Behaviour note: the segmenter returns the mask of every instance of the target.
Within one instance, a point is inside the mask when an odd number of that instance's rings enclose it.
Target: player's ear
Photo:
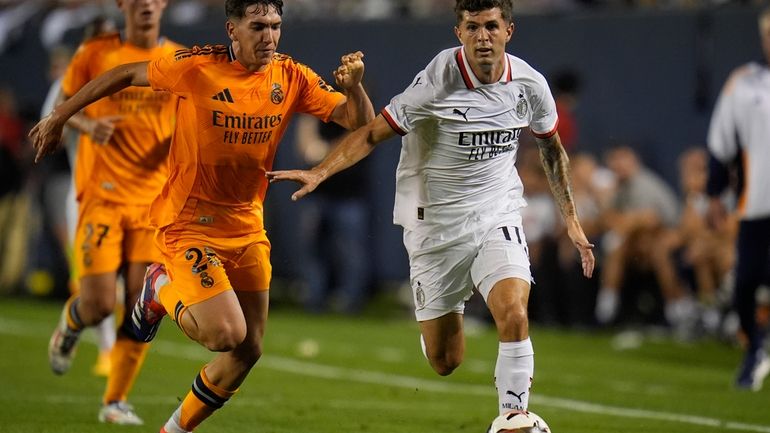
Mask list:
[[[461,29],[457,26],[454,27],[454,32],[456,36],[462,45],[463,40],[462,42],[461,33]]]
[[[235,32],[235,25],[229,18],[226,22],[226,31],[228,36],[233,42],[237,41],[237,36]]]
[[[507,36],[506,37],[506,42],[510,41],[511,38],[513,33],[515,30],[515,24],[512,22],[510,22],[506,29]]]

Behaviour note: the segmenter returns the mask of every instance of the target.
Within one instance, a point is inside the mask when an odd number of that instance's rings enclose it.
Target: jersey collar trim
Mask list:
[[[236,60],[232,45],[229,45],[228,48],[228,58],[230,62],[232,62]]]
[[[462,77],[465,84],[468,89],[473,89],[485,85],[485,84],[480,81],[471,68],[465,56],[463,47],[456,49],[455,58]],[[510,64],[510,60],[507,54],[505,54],[505,69],[498,82],[503,83],[512,81],[512,69]]]

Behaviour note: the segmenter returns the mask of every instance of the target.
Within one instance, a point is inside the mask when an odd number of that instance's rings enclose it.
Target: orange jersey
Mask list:
[[[271,170],[276,149],[294,112],[309,113],[327,122],[337,105],[344,100],[344,96],[325,83],[314,71],[284,55],[276,54],[263,72],[250,73],[236,59],[230,47],[218,45],[191,48],[151,62],[148,68],[148,80],[154,89],[170,91],[180,97],[176,127],[169,156],[170,174],[161,194],[151,206],[151,222],[160,228],[176,222],[203,224],[210,235],[227,237],[254,232],[263,228],[263,203],[268,183],[264,172]]]
[[[89,118],[120,116],[110,141],[103,145],[95,144],[86,133],[80,135],[75,171],[75,184],[78,200],[86,195],[108,201],[135,205],[150,204],[159,192],[167,177],[167,157],[174,121],[178,98],[168,92],[156,92],[147,87],[129,87],[119,92],[101,99],[86,107],[84,111]],[[81,45],[69,65],[62,81],[62,91],[68,97],[73,95],[88,82],[101,74],[122,64],[150,60],[176,51],[183,46],[164,39],[158,46],[152,49],[143,49],[121,40],[120,34],[115,33],[94,38]]]

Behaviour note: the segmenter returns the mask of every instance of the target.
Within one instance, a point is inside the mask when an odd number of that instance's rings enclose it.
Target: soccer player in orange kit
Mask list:
[[[154,232],[148,217],[150,203],[160,191],[168,175],[166,163],[178,97],[169,92],[154,92],[150,89],[133,87],[99,100],[67,122],[81,132],[75,163],[75,186],[79,209],[75,246],[75,263],[78,270],[80,291],[68,300],[49,344],[49,361],[55,374],[64,374],[71,366],[81,332],[85,327],[96,326],[115,309],[118,272],[122,272],[126,282],[126,305],[130,312],[142,289],[143,275],[148,264],[163,259],[160,250],[152,245]],[[183,47],[160,36],[160,21],[167,2],[163,0],[118,0],[117,4],[125,16],[125,28],[122,33],[113,32],[93,37],[80,45],[61,81],[61,100],[73,95],[95,77],[119,65],[171,55]],[[149,347],[144,341],[135,339],[132,333],[119,330],[111,354],[111,369],[98,418],[101,422],[137,425],[143,423],[126,401]]]
[[[361,52],[344,55],[334,78],[345,94],[337,92],[308,67],[275,52],[281,33],[282,0],[226,0],[227,30],[232,45],[195,47],[154,61],[121,66],[95,79],[30,131],[39,158],[55,149],[65,121],[80,109],[97,100],[129,86],[150,86],[156,90],[166,90],[180,97],[175,131],[169,156],[170,177],[151,207],[151,222],[158,227],[156,242],[163,252],[165,266],[153,265],[147,271],[143,292],[132,316],[136,336],[149,342],[167,311],[186,335],[218,355],[200,371],[183,402],[160,431],[172,433],[189,432],[230,399],[260,356],[267,313],[271,266],[269,260],[270,245],[263,226],[263,201],[268,184],[265,173],[271,169],[276,149],[293,113],[301,111],[354,130],[374,118],[373,108],[361,84],[364,68]]]

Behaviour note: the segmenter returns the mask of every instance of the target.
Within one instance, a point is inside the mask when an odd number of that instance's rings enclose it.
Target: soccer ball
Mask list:
[[[532,412],[517,410],[506,413],[495,418],[486,433],[552,433],[546,422],[539,416]]]

